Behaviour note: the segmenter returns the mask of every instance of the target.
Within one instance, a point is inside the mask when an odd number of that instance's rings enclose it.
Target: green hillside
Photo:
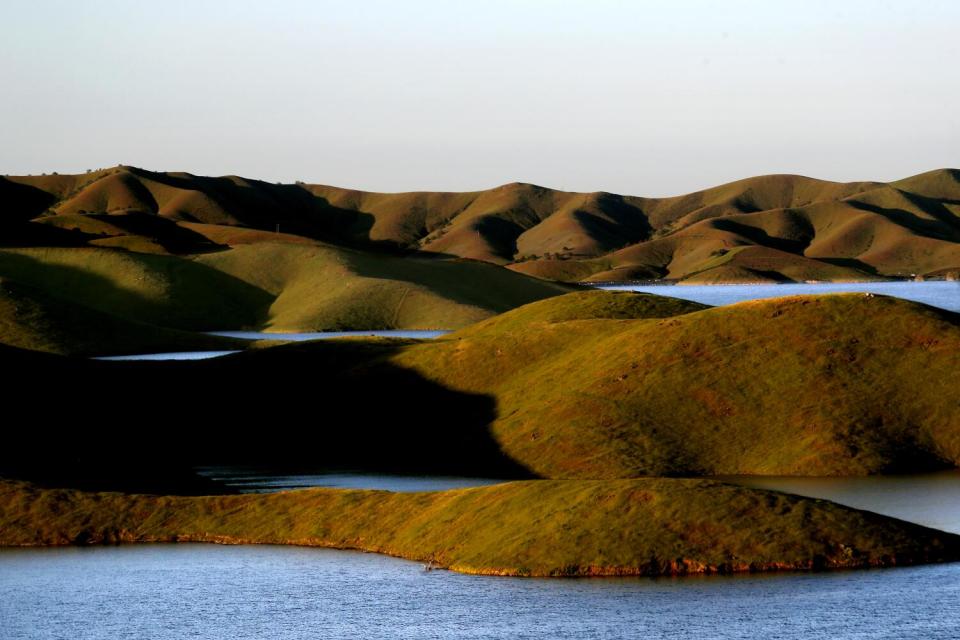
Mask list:
[[[528,576],[624,575],[669,575],[886,566],[960,559],[960,537],[826,502],[707,481],[645,479],[598,482],[582,481],[535,481],[433,493],[395,493],[380,491],[314,489],[274,494],[200,497],[167,497],[38,489],[21,483],[0,482],[0,545],[91,544],[125,542],[194,542],[290,544],[367,550],[408,558],[467,573]]]

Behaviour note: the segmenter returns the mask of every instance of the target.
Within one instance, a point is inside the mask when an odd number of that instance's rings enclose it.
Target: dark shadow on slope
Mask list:
[[[508,219],[495,214],[488,214],[479,217],[473,222],[472,229],[483,238],[490,247],[495,255],[507,261],[512,261],[513,257],[517,252],[517,240],[527,229],[513,220]]]
[[[574,218],[582,225],[587,234],[599,244],[601,253],[606,253],[623,247],[650,239],[653,231],[648,219],[639,208],[625,201],[624,197],[615,194],[603,193],[598,196],[596,200],[598,211],[588,211],[578,210],[573,213]]]
[[[436,257],[424,259],[420,254],[410,254],[403,259],[391,256],[381,256],[370,253],[343,254],[350,262],[351,269],[359,276],[407,282],[412,286],[425,288],[442,297],[455,302],[477,306],[496,311],[505,311],[537,300],[575,290],[562,284],[540,281],[482,261],[466,259],[458,259],[440,263]]]
[[[139,211],[128,211],[123,213],[105,214],[86,214],[90,217],[97,219],[112,225],[130,234],[150,238],[159,244],[170,253],[177,254],[189,254],[204,253],[228,248],[213,242],[201,234],[181,226],[172,220],[152,214]]]
[[[54,296],[123,318],[136,320],[150,324],[185,330],[205,330],[230,329],[261,324],[274,297],[242,280],[195,262],[174,257],[143,254],[136,254],[137,261],[146,267],[146,271],[165,275],[170,286],[163,301],[154,300],[120,284],[122,278],[113,280],[78,267],[43,262],[31,256],[13,252],[0,252],[0,274]]]
[[[725,218],[718,218],[711,221],[712,226],[717,229],[736,234],[756,244],[776,249],[797,255],[802,255],[804,250],[809,243],[802,240],[796,240],[771,236],[763,229],[744,224]]]
[[[822,262],[832,265],[847,268],[854,269],[873,276],[880,276],[875,267],[855,258],[823,257],[817,257],[816,260]]]
[[[75,247],[86,246],[89,240],[95,239],[100,236],[83,233],[77,230],[57,228],[51,225],[37,222],[13,220],[15,221],[0,221],[0,247]]]
[[[912,193],[908,191],[898,190],[902,196],[912,203],[915,206],[938,220],[954,232],[956,237],[960,237],[960,217],[945,207],[945,203],[950,204],[960,204],[960,201],[954,200],[940,200]]]
[[[230,176],[224,177],[182,176],[130,168],[131,173],[176,189],[201,192],[220,207],[224,212],[243,226],[259,230],[274,231],[278,228],[283,232],[341,245],[383,250],[397,249],[395,243],[371,241],[368,234],[374,222],[373,215],[337,208],[299,184],[276,184]],[[190,215],[191,221],[209,223],[219,222]]]
[[[27,221],[41,214],[56,202],[56,198],[52,195],[43,190],[33,186],[12,181],[4,177],[0,177],[0,198],[3,214],[0,218],[0,222],[9,222],[13,220]]]
[[[960,242],[960,229],[939,219],[931,219],[923,218],[911,212],[901,209],[890,209],[855,200],[848,200],[844,202],[856,209],[873,213],[881,216],[900,226],[925,237],[952,242]]]
[[[5,446],[0,453],[0,473],[53,485],[132,491],[192,493],[211,491],[204,483],[192,485],[190,469],[196,465],[227,464],[267,466],[275,469],[329,466],[375,471],[515,478],[530,477],[530,473],[503,454],[488,430],[497,413],[493,397],[453,391],[385,360],[402,342],[337,341],[285,346],[207,361],[181,362],[95,362],[0,347],[0,362],[6,371],[18,372],[6,384],[7,410],[24,418],[5,422]]]

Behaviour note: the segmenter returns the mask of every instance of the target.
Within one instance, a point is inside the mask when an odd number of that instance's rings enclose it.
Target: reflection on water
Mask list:
[[[321,471],[290,473],[267,468],[228,466],[208,466],[195,469],[198,474],[244,493],[262,493],[313,487],[375,489],[399,492],[439,491],[451,489],[497,484],[505,481],[496,479],[454,476],[419,476],[341,471]]]
[[[953,311],[960,312],[960,282],[901,282],[832,283],[807,284],[803,283],[744,285],[604,285],[598,288],[609,290],[629,290],[679,298],[716,306],[720,306],[748,300],[785,296],[847,292],[866,292],[902,298]]]
[[[252,331],[225,331],[207,332],[208,335],[254,340],[279,340],[300,341],[349,337],[382,337],[428,339],[436,338],[450,332],[445,330],[366,330],[362,331],[316,332],[290,333],[256,332]]]
[[[239,350],[220,350],[216,351],[203,351],[175,352],[113,356],[104,356],[91,358],[95,360],[115,361],[144,360],[160,361],[165,360],[198,360],[214,358],[235,353],[239,353]]]
[[[279,333],[240,331],[206,332],[211,335],[251,340],[272,340],[299,341],[353,337],[380,337],[432,339],[446,334],[450,331],[429,331],[372,330],[364,331],[320,332],[294,333]],[[217,351],[204,351],[176,352],[94,357],[95,360],[119,361],[142,360],[199,360],[213,358],[240,352],[237,350],[219,350]]]
[[[371,554],[290,547],[194,545],[142,545],[121,547],[0,550],[0,623],[4,640],[129,638],[233,640],[244,637],[277,640],[312,638],[576,638],[706,638],[724,640],[745,638],[816,639],[911,638],[955,638],[960,614],[960,564],[815,574],[641,579],[534,579],[470,576],[443,571],[424,572],[419,564]]]
[[[894,517],[954,533],[960,534],[960,468],[936,473],[909,475],[853,477],[785,477],[763,476],[730,476],[722,479],[746,486],[773,490],[829,500],[845,505]]]

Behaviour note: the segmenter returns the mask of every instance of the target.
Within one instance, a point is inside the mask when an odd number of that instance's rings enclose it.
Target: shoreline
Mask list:
[[[0,546],[14,548],[174,543],[275,544],[371,552],[424,563],[431,567],[476,575],[537,577],[671,576],[874,568],[960,561],[960,536],[819,500],[705,480],[636,479],[603,481],[539,480],[437,492],[413,493],[343,489],[308,489],[268,494],[188,497],[85,492],[63,489],[43,489],[21,482],[0,480]]]

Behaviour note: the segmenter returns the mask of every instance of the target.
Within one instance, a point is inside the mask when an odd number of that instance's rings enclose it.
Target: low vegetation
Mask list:
[[[610,481],[533,481],[431,493],[394,493],[382,491],[315,489],[270,494],[196,497],[133,495],[41,489],[18,482],[0,482],[0,544],[8,546],[137,542],[193,542],[290,544],[366,550],[412,559],[467,573],[524,576],[657,575],[871,567],[960,559],[960,537],[822,501],[700,480],[641,479]]]
[[[852,475],[931,470],[960,465],[960,325],[957,315],[894,298],[861,294],[802,296],[756,301],[715,308],[642,294],[587,291],[529,304],[435,340],[336,340],[268,346],[209,361],[170,363],[134,362],[122,363],[43,358],[34,352],[6,349],[0,358],[22,375],[7,382],[7,390],[57,435],[23,448],[37,460],[84,460],[85,474],[127,460],[136,468],[162,468],[165,460],[185,464],[210,460],[277,461],[519,477],[578,478],[746,474],[799,475]],[[72,412],[108,391],[108,410],[100,413],[97,439],[70,428]],[[281,414],[302,416],[271,430],[271,438],[225,438],[222,425],[269,425]],[[188,414],[194,423],[188,448],[177,438],[159,437]],[[138,415],[140,437],[125,439],[129,415]],[[39,435],[28,431],[14,435],[28,439]]]
[[[709,283],[871,279],[889,277],[942,276],[960,271],[960,170],[940,169],[897,181],[837,183],[793,175],[758,176],[675,197],[651,198],[603,193],[572,193],[517,182],[481,191],[458,193],[437,192],[375,193],[311,184],[274,184],[233,176],[214,178],[120,166],[77,176],[13,176],[0,179],[0,200],[9,212],[1,221],[4,243],[22,247],[49,244],[112,246],[135,252],[189,254],[260,242],[311,244],[317,242],[378,252],[385,249],[407,255],[426,254],[482,260],[542,278],[569,281],[671,280]]]
[[[651,475],[776,474],[797,475],[855,475],[936,468],[960,464],[960,404],[954,391],[960,384],[960,323],[956,315],[894,298],[855,294],[786,297],[702,310],[676,304],[676,316],[656,319],[589,319],[546,322],[540,310],[571,301],[571,310],[592,298],[601,303],[612,294],[592,292],[531,305],[455,333],[439,341],[410,346],[393,356],[391,361],[449,389],[496,397],[497,415],[490,428],[494,438],[508,455],[541,476],[605,478]]]

